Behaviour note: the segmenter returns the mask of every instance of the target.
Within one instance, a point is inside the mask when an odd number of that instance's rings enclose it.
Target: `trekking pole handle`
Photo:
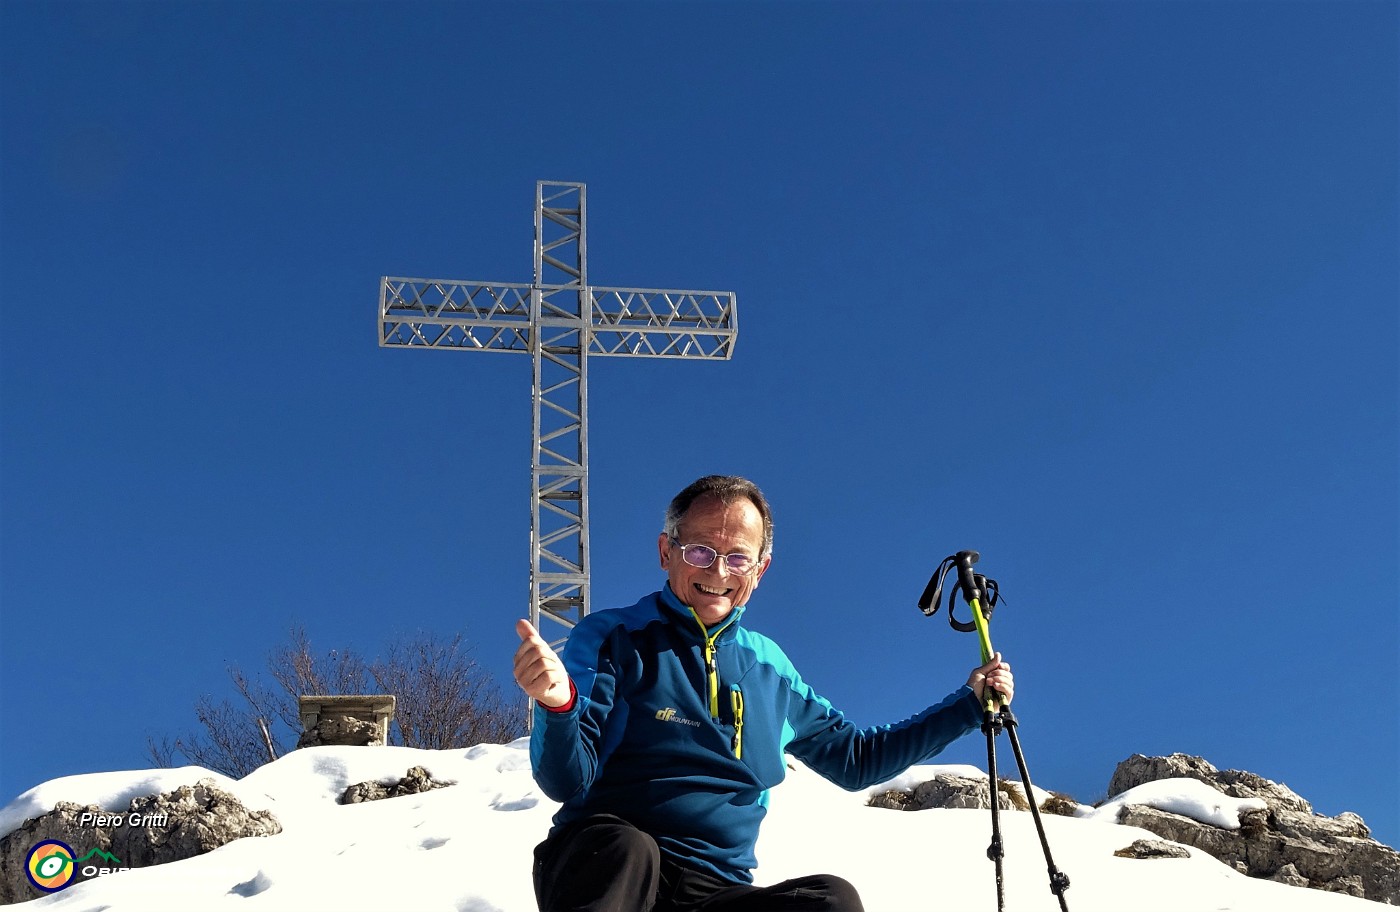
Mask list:
[[[990,661],[993,655],[990,640],[988,623],[981,604],[986,583],[984,578],[973,572],[972,567],[980,558],[979,552],[972,550],[958,551],[952,558],[958,571],[959,587],[966,602],[972,610],[974,625],[979,638],[983,663]]]
[[[980,554],[973,550],[958,551],[954,556],[954,561],[958,571],[959,582],[965,598],[970,605],[973,600],[982,598],[982,592],[976,581],[976,577],[971,568],[980,559]]]

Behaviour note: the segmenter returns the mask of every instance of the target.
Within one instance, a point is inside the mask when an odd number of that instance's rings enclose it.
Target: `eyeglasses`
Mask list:
[[[682,557],[685,563],[700,569],[710,568],[720,556],[716,550],[706,545],[695,543],[683,544],[673,535],[670,539],[671,543],[681,548]],[[746,575],[754,570],[759,564],[759,560],[740,551],[722,556],[729,572],[740,575]]]

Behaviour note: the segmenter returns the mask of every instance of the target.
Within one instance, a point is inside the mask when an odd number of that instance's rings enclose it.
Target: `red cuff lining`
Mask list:
[[[577,699],[577,691],[574,683],[570,679],[570,699],[565,705],[558,707],[551,707],[542,705],[548,711],[552,713],[565,713],[571,711],[575,706]]]

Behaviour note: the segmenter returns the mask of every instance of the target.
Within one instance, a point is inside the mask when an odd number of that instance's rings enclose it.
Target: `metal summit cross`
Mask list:
[[[380,346],[530,353],[533,363],[533,428],[530,620],[556,646],[589,610],[587,377],[590,355],[707,359],[730,359],[737,336],[737,304],[733,293],[590,286],[586,266],[586,191],[583,183],[539,181],[535,201],[534,282],[526,284],[384,277],[380,285]],[[567,628],[553,640],[539,625],[546,617]]]

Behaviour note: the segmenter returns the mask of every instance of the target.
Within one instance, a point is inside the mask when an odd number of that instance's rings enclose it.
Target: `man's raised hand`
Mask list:
[[[1002,695],[1001,703],[1009,704],[1014,694],[1014,680],[1010,665],[1003,660],[1002,656],[999,652],[994,654],[991,661],[973,670],[967,682],[974,692],[979,702],[983,702],[987,688],[994,690]]]
[[[514,657],[514,676],[517,683],[530,697],[548,708],[559,708],[568,705],[573,700],[569,678],[558,655],[539,634],[529,621],[522,619],[517,621],[516,631],[522,642]]]

